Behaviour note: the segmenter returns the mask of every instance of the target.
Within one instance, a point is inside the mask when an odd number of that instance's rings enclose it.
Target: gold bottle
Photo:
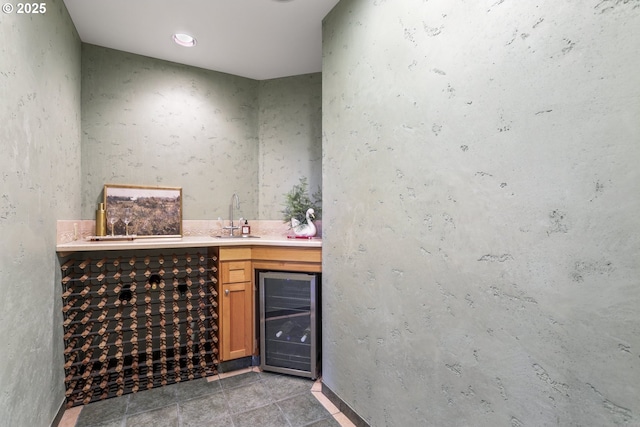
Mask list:
[[[96,211],[96,217],[95,236],[106,236],[106,213],[104,203],[99,203],[99,207]]]

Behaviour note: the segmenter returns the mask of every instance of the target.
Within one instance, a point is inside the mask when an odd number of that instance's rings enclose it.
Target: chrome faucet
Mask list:
[[[234,226],[234,203],[236,209],[239,209],[239,198],[237,194],[233,193],[231,202],[230,207],[230,226],[226,226],[222,228],[231,230],[230,231],[230,237],[233,237],[233,233],[235,229],[239,229],[241,227],[239,226]]]

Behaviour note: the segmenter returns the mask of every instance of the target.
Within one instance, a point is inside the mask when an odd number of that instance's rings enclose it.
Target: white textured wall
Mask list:
[[[50,426],[65,397],[64,392],[63,350],[60,278],[55,249],[57,219],[80,217],[80,42],[62,0],[46,1],[46,13],[34,16],[0,13],[0,146],[2,150],[0,161],[0,304],[0,426]]]
[[[463,426],[640,425],[640,159],[640,2],[636,1],[394,1],[342,0],[324,21],[323,52],[323,189],[324,193],[323,294],[323,382],[373,426]]]
[[[322,181],[322,110],[322,77],[320,73],[304,75],[261,81],[259,92],[259,187],[259,218],[270,219],[281,219],[285,199],[284,194],[290,191],[294,185],[299,184],[300,177],[307,177],[310,195],[317,191]]]

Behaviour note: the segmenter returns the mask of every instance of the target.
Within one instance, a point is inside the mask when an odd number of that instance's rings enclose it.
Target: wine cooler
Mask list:
[[[320,361],[320,309],[319,275],[289,272],[259,272],[260,342],[261,370],[295,375],[316,379],[319,373]]]

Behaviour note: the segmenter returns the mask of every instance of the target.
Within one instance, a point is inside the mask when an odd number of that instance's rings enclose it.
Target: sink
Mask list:
[[[215,238],[225,238],[234,239],[253,238],[260,238],[260,236],[250,235],[232,236],[225,235],[225,236],[220,235],[216,235]]]

